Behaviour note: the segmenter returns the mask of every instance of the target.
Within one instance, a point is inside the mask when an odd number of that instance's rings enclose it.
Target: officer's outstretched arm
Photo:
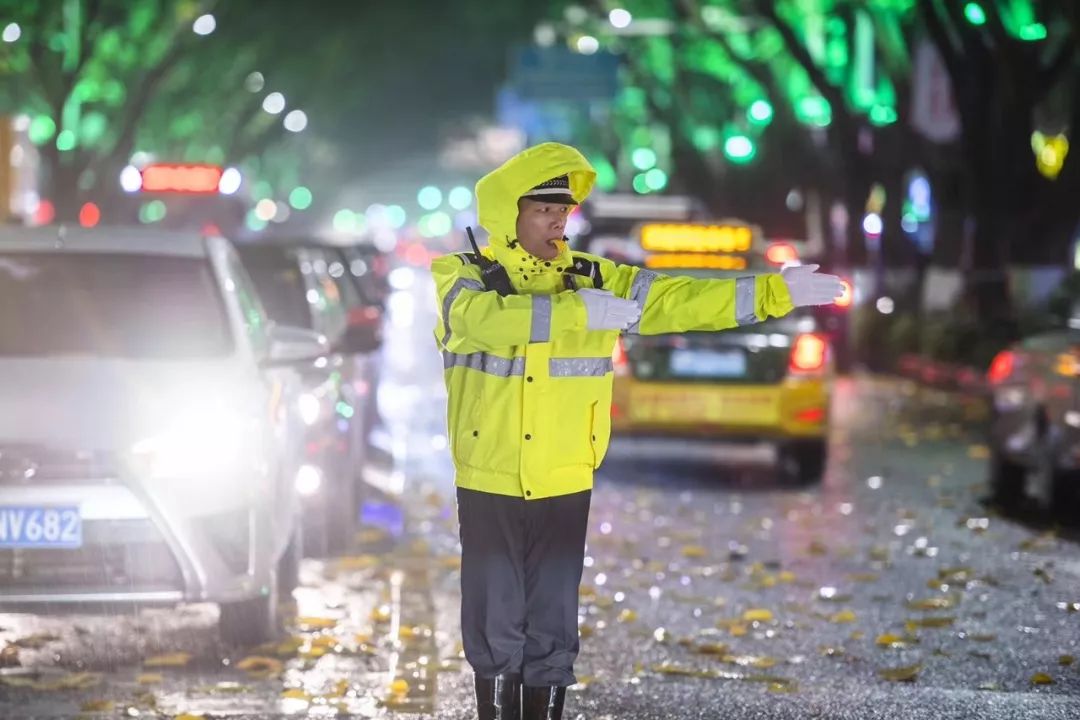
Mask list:
[[[443,349],[458,353],[498,350],[529,343],[550,341],[564,332],[586,329],[586,313],[584,304],[572,291],[550,295],[515,295],[501,296],[494,291],[485,291],[478,267],[463,263],[460,257],[451,254],[433,260],[432,267],[438,301],[438,322],[435,335]]]
[[[669,276],[633,266],[613,264],[614,282],[608,284],[620,295],[638,303],[642,309],[640,321],[628,329],[630,333],[647,335],[693,331],[716,331],[763,321],[769,317],[779,317],[787,314],[795,307],[787,284],[781,274],[763,274],[733,279],[701,279],[682,276]]]

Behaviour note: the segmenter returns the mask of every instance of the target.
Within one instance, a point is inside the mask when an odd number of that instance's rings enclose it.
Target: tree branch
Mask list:
[[[1071,27],[1069,32],[1056,53],[1045,68],[1040,70],[1038,78],[1038,92],[1037,97],[1040,101],[1045,98],[1053,87],[1057,85],[1063,73],[1072,67],[1077,57],[1078,46],[1075,40],[1075,32]]]
[[[854,120],[846,105],[842,91],[830,83],[821,68],[817,66],[809,52],[799,39],[790,25],[779,16],[771,0],[756,0],[755,7],[780,33],[787,49],[808,75],[820,94],[829,102],[833,109],[834,118],[839,120],[841,126],[853,129]]]
[[[932,41],[940,54],[952,80],[954,87],[963,74],[963,62],[961,54],[955,46],[948,30],[938,13],[935,0],[919,0],[919,9]]]

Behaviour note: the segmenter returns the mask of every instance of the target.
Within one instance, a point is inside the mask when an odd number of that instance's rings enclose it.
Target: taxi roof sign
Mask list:
[[[638,233],[640,245],[645,251],[668,253],[747,253],[751,251],[757,234],[755,228],[744,223],[732,222],[724,222],[716,224],[681,223],[650,223],[639,226]]]
[[[161,193],[214,194],[219,193],[219,185],[224,171],[221,166],[206,164],[186,164],[154,163],[141,169],[142,183],[142,192]]]

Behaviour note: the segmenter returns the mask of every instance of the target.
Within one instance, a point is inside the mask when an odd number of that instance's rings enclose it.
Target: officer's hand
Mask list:
[[[845,289],[841,279],[837,276],[816,272],[820,266],[815,264],[785,267],[781,270],[781,274],[787,285],[794,306],[799,307],[832,304],[844,294]]]
[[[585,304],[588,319],[586,327],[590,330],[624,330],[640,318],[640,310],[637,303],[614,296],[611,292],[593,289],[583,289],[576,292]]]

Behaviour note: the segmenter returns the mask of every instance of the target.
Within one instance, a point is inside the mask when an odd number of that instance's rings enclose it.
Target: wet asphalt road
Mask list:
[[[983,504],[986,450],[977,434],[983,405],[889,379],[843,380],[837,387],[829,469],[820,487],[778,488],[769,470],[631,465],[610,457],[596,481],[582,594],[579,681],[568,696],[566,718],[1080,718],[1080,569],[1077,535],[1000,516]],[[373,492],[365,508],[366,523],[349,557],[306,563],[283,641],[261,648],[224,649],[217,638],[214,607],[198,606],[113,617],[0,615],[0,717],[394,716],[470,718],[471,674],[461,658],[457,621],[457,531],[441,416],[438,359],[430,349],[427,287],[421,283],[393,299],[383,398],[398,472],[372,476],[389,494]]]

